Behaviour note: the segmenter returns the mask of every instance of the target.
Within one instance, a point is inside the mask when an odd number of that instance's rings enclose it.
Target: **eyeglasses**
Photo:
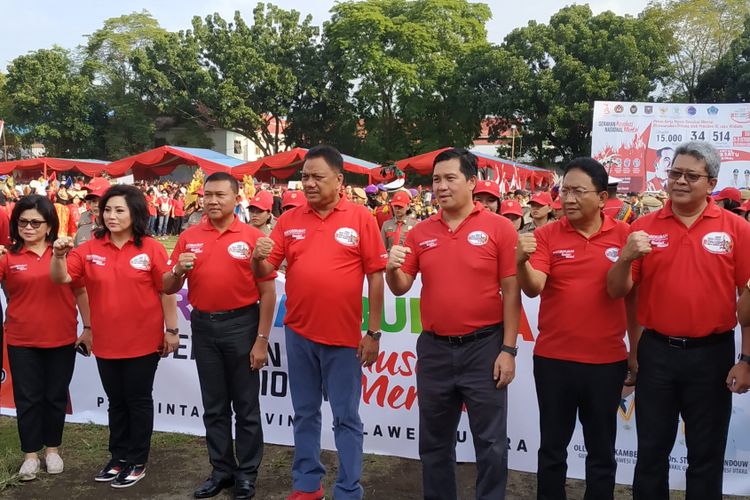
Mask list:
[[[708,175],[698,174],[690,172],[686,172],[679,170],[670,169],[666,171],[669,179],[674,181],[678,180],[684,176],[687,182],[691,183],[695,183],[704,177],[708,179],[712,177]]]
[[[18,222],[18,226],[22,228],[30,225],[33,229],[38,229],[41,225],[45,223],[47,221],[41,220],[33,220],[19,219]]]
[[[563,187],[559,191],[560,198],[563,199],[567,198],[568,195],[572,195],[576,199],[580,199],[584,197],[587,193],[592,192],[598,192],[595,190],[577,189],[572,189]]]

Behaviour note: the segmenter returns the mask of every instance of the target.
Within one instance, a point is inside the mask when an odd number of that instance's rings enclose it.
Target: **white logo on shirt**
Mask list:
[[[617,262],[617,261],[619,257],[619,248],[615,247],[610,247],[605,250],[605,254],[606,258],[610,260],[612,263]]]
[[[418,243],[419,246],[423,248],[431,248],[436,247],[438,243],[438,239],[428,239],[430,240],[425,240]]]
[[[103,256],[101,256],[94,254],[89,254],[86,256],[86,260],[91,263],[98,266],[105,266],[106,264],[107,258]]]
[[[199,254],[203,253],[203,251],[204,243],[187,243],[186,246],[186,250],[191,253]]]
[[[233,258],[238,259],[244,260],[250,258],[250,248],[247,243],[242,241],[238,241],[231,244],[227,247],[228,252]]]
[[[137,255],[130,260],[130,265],[135,269],[144,271],[148,271],[150,268],[150,259],[148,255],[144,253]]]
[[[468,234],[467,240],[470,244],[476,246],[481,246],[486,244],[489,240],[489,236],[485,232],[481,231],[474,231]]]
[[[714,254],[727,254],[731,252],[733,248],[733,241],[729,234],[722,232],[712,232],[705,235],[702,240],[702,244],[705,250]]]
[[[288,238],[291,238],[297,240],[301,240],[305,239],[305,236],[306,230],[303,228],[299,229],[289,229],[284,231],[284,236]]]
[[[335,240],[339,243],[345,246],[353,247],[358,245],[359,241],[359,237],[357,232],[354,228],[342,227],[337,230],[334,235]]]
[[[574,259],[575,257],[575,250],[573,249],[562,249],[558,250],[553,250],[552,253],[553,257],[556,257],[562,259]]]
[[[19,272],[23,272],[28,270],[28,268],[27,264],[15,264],[17,265],[12,265],[10,266],[10,270],[14,273]]]
[[[669,234],[651,234],[648,235],[650,243],[653,247],[660,248],[667,248],[669,245]]]

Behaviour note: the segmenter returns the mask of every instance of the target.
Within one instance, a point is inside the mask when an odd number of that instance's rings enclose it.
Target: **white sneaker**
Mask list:
[[[30,481],[36,479],[38,473],[39,473],[41,464],[39,458],[31,458],[25,460],[22,465],[19,471],[19,481]]]
[[[49,474],[59,474],[63,472],[64,468],[64,464],[62,459],[59,454],[55,453],[48,453],[45,457],[46,469]]]

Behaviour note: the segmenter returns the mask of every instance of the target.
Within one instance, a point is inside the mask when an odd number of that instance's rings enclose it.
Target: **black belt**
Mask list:
[[[210,312],[206,312],[195,309],[193,309],[193,314],[195,314],[197,318],[210,321],[221,321],[237,317],[249,312],[258,307],[258,303],[245,306],[240,308],[223,311]]]
[[[679,349],[689,349],[711,345],[726,341],[733,336],[734,332],[733,330],[711,334],[701,337],[684,337],[668,336],[651,329],[645,329],[643,333],[649,336],[649,337],[666,343],[671,347]]]
[[[445,341],[451,344],[463,344],[488,337],[498,332],[502,327],[502,323],[491,325],[492,326],[483,327],[467,334],[461,335],[439,335],[432,331],[423,331],[422,333],[427,335],[437,340]]]

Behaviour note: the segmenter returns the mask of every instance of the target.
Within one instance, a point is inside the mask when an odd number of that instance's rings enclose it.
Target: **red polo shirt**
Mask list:
[[[320,344],[357,347],[361,338],[363,286],[365,275],[384,271],[387,257],[376,221],[366,208],[352,203],[342,197],[330,214],[323,218],[307,203],[282,214],[270,236],[276,242],[268,261],[278,268],[286,257],[288,265],[286,275],[286,309],[285,324],[304,337]]]
[[[131,239],[120,250],[109,240],[109,234],[100,239],[94,237],[69,253],[67,261],[69,275],[75,280],[82,279],[88,291],[91,314],[91,324],[93,336],[93,352],[97,357],[112,359],[140,357],[156,352],[162,343],[165,325],[160,295],[164,273],[169,270],[166,251],[161,243],[150,237],[143,237],[141,248],[136,247]]]
[[[627,325],[624,299],[610,299],[606,287],[607,273],[617,259],[630,231],[627,224],[604,215],[601,229],[588,239],[576,231],[566,218],[538,228],[534,233],[537,243],[537,250],[531,255],[530,262],[533,268],[546,274],[547,278],[541,297],[539,316],[539,335],[536,341],[534,354],[548,358],[595,364],[612,363],[626,359],[627,355],[624,339]]]
[[[5,245],[3,246],[9,247],[12,242],[10,236],[10,231],[9,216],[7,210],[0,210],[0,245]]]
[[[157,214],[157,209],[154,203],[155,203],[155,197],[150,195],[146,195],[145,198],[146,199],[149,216],[156,216]]]
[[[50,279],[50,263],[52,251],[50,246],[42,256],[23,248],[17,254],[9,253],[0,258],[0,280],[4,281],[5,288],[8,298],[4,331],[8,344],[13,346],[47,348],[60,347],[74,343],[77,338],[77,313],[73,288],[73,284],[61,286],[54,284]]]
[[[170,266],[176,264],[181,253],[190,252],[197,254],[193,269],[187,272],[188,290],[188,300],[193,307],[203,312],[215,312],[236,309],[257,303],[260,297],[251,266],[251,260],[256,240],[264,235],[256,228],[243,223],[236,217],[228,229],[221,233],[206,219],[184,231],[180,236],[169,261]],[[275,272],[257,281],[275,280]]]
[[[750,276],[750,258],[746,255],[750,245],[750,224],[738,216],[717,206],[712,199],[708,197],[708,206],[689,229],[672,213],[670,199],[665,207],[634,222],[631,231],[643,230],[650,235],[652,252],[633,263],[633,279],[639,286],[638,317],[640,325],[670,336],[699,337],[734,329],[736,322],[737,287],[744,287]]]
[[[176,199],[172,201],[174,212],[174,216],[177,217],[181,217],[185,215],[184,204],[184,200],[178,199]]]
[[[503,307],[500,280],[516,274],[515,259],[515,249],[517,234],[512,223],[506,218],[486,210],[477,202],[469,216],[453,231],[442,219],[442,208],[438,213],[419,223],[409,232],[405,244],[412,249],[401,268],[404,273],[414,276],[419,272],[423,273],[420,306],[422,324],[424,329],[440,335],[460,335],[469,333],[477,329],[503,322]]]

